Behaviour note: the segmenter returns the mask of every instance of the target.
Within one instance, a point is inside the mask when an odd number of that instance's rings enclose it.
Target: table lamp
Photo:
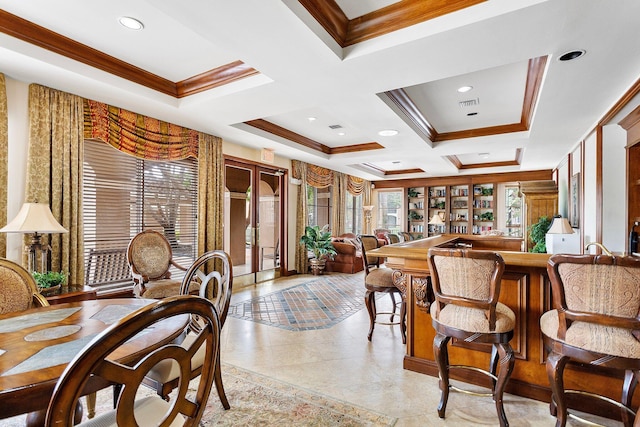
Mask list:
[[[60,225],[54,217],[50,209],[48,204],[40,203],[24,203],[22,207],[15,218],[4,227],[0,229],[0,232],[29,234],[33,234],[31,242],[28,248],[28,268],[30,272],[38,271],[38,255],[40,258],[40,272],[46,272],[48,259],[47,254],[50,250],[50,245],[42,245],[41,238],[42,234],[47,233],[67,233],[66,229]]]
[[[554,217],[551,225],[545,236],[545,240],[547,251],[547,253],[580,253],[579,246],[579,236],[568,236],[574,234],[574,231],[567,218],[557,216]]]
[[[428,224],[435,225],[444,225],[445,223],[442,219],[440,215],[437,213],[433,215],[429,221]]]

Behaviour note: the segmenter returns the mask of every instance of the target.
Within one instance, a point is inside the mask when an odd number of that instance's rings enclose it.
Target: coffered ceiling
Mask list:
[[[640,27],[636,24],[640,3],[635,0],[433,0],[304,0],[170,1],[115,0],[100,3],[77,0],[0,0],[0,72],[15,80],[39,83],[210,133],[237,144],[274,150],[276,155],[317,164],[373,180],[552,169],[640,76]],[[120,25],[118,17],[131,16],[143,22],[144,29],[135,32]],[[558,61],[562,53],[583,50],[585,55],[571,61]],[[382,130],[397,130],[396,136],[379,135]],[[472,87],[465,93],[457,92],[463,85]]]

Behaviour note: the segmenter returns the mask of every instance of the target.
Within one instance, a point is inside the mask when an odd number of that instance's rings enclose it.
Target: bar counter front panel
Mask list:
[[[512,309],[516,315],[516,326],[511,344],[516,356],[515,368],[507,386],[506,392],[534,399],[549,402],[551,397],[551,392],[545,366],[546,357],[539,325],[540,316],[552,307],[550,283],[546,271],[547,262],[550,255],[520,252],[522,239],[482,236],[441,235],[418,240],[383,246],[370,252],[386,258],[385,266],[394,270],[394,282],[405,294],[407,305],[407,342],[403,368],[437,377],[438,371],[433,352],[433,341],[435,334],[428,311],[428,301],[433,301],[433,294],[427,280],[429,273],[427,254],[429,247],[469,247],[479,250],[492,250],[500,253],[506,263],[501,286],[500,301]],[[569,365],[565,372],[565,389],[580,389],[602,394],[619,402],[622,388],[622,373],[598,368]],[[450,344],[449,355],[451,364],[479,366],[486,369],[489,365],[490,347],[486,345],[461,343],[453,339]],[[619,420],[619,413],[608,408],[598,402],[567,394],[569,407]],[[489,387],[488,378],[472,371],[451,369],[451,378]],[[634,400],[634,408],[640,401],[637,396]]]

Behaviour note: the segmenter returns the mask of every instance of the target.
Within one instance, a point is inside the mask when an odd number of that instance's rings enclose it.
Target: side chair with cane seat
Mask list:
[[[433,344],[434,354],[438,368],[441,397],[438,408],[438,416],[444,419],[450,389],[467,392],[450,384],[449,375],[451,369],[469,369],[487,376],[492,380],[492,391],[485,396],[492,396],[496,406],[500,425],[509,426],[503,405],[503,392],[514,368],[515,358],[509,341],[513,338],[515,325],[515,314],[511,309],[498,301],[502,276],[505,267],[504,260],[496,252],[462,249],[430,248],[428,254],[428,260],[435,300],[430,309],[432,324],[436,332]],[[447,345],[452,338],[460,342],[474,343],[491,345],[491,352],[488,370],[462,365],[450,365]]]
[[[539,318],[545,348],[549,351],[546,364],[552,395],[550,411],[557,419],[556,426],[564,426],[569,415],[566,394],[577,394],[583,399],[606,402],[615,410],[619,410],[624,426],[632,426],[636,414],[631,405],[640,370],[640,342],[637,337],[640,330],[640,258],[602,255],[576,255],[556,254],[549,258],[547,269],[551,283],[554,309],[546,312]],[[611,368],[625,373],[620,401],[584,390],[565,390],[563,377],[565,368],[570,361],[587,367]]]
[[[199,293],[201,297],[206,298],[212,301],[219,315],[220,327],[224,326],[229,308],[232,290],[232,262],[229,255],[221,250],[213,250],[202,255],[189,267],[183,279],[180,294],[185,295],[190,294],[195,283],[199,283]],[[156,390],[157,394],[166,400],[170,399],[168,394],[179,385],[180,372],[175,364],[170,363],[170,361],[163,361],[149,371],[142,383]],[[220,359],[216,363],[214,374],[215,385],[224,409],[230,408],[223,386],[221,372]],[[191,378],[197,378],[203,365],[204,348],[200,348],[194,356],[191,363]],[[184,347],[191,345],[196,335],[190,330],[180,345]]]
[[[49,306],[49,304],[45,297],[39,292],[34,277],[24,268],[20,265],[10,260],[4,258],[0,258],[0,314],[22,311],[35,307]]]
[[[85,346],[68,365],[57,382],[48,406],[45,426],[73,426],[74,410],[77,401],[88,382],[101,379],[113,383],[124,384],[115,409],[84,422],[83,426],[125,426],[142,424],[147,425],[172,425],[197,426],[205,410],[212,386],[215,368],[219,355],[220,326],[215,307],[209,300],[191,295],[179,295],[154,302],[126,316],[106,329]],[[197,319],[198,329],[191,345],[184,347],[168,344],[149,351],[131,366],[113,361],[109,357],[137,335],[163,320],[188,315],[192,320],[191,325]],[[189,380],[181,381],[175,397],[170,403],[155,395],[136,400],[137,392],[145,373],[160,361],[169,360],[179,365],[184,378],[188,377],[191,367],[191,359],[202,347],[206,350],[199,381],[194,392],[189,391],[190,384]]]
[[[388,325],[400,325],[401,334],[403,343],[406,343],[406,326],[405,322],[406,308],[405,302],[402,298],[402,291],[393,283],[393,270],[389,268],[380,267],[380,258],[366,252],[378,248],[378,238],[373,235],[360,235],[358,238],[362,251],[363,262],[365,271],[364,283],[366,288],[365,297],[365,302],[370,320],[370,326],[367,338],[371,341],[374,328],[376,323]],[[390,295],[393,307],[393,311],[389,312],[378,312],[376,306],[376,293],[387,293]],[[396,295],[399,295],[401,299],[400,306],[400,313],[396,312]],[[376,318],[380,315],[391,315],[388,322],[381,321]],[[393,319],[397,317],[398,321]]]
[[[184,271],[188,269],[174,261],[171,245],[164,235],[154,230],[144,230],[133,237],[128,246],[127,253],[127,259],[134,282],[133,292],[136,297],[155,299],[178,295],[181,287],[182,281],[178,279],[172,279],[170,270],[172,266]]]

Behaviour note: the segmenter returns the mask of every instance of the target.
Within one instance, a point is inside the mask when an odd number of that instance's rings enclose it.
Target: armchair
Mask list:
[[[340,236],[332,238],[332,243],[337,253],[333,259],[328,259],[326,262],[325,271],[330,272],[337,272],[353,274],[363,270],[364,269],[362,257],[362,252],[356,236],[350,233],[347,233]]]
[[[186,272],[187,268],[178,264],[173,260],[171,245],[162,233],[152,230],[144,230],[133,238],[129,244],[127,252],[127,259],[134,282],[133,290],[136,297],[151,298],[163,298],[180,294],[181,280],[172,279],[169,269],[173,266]]]

